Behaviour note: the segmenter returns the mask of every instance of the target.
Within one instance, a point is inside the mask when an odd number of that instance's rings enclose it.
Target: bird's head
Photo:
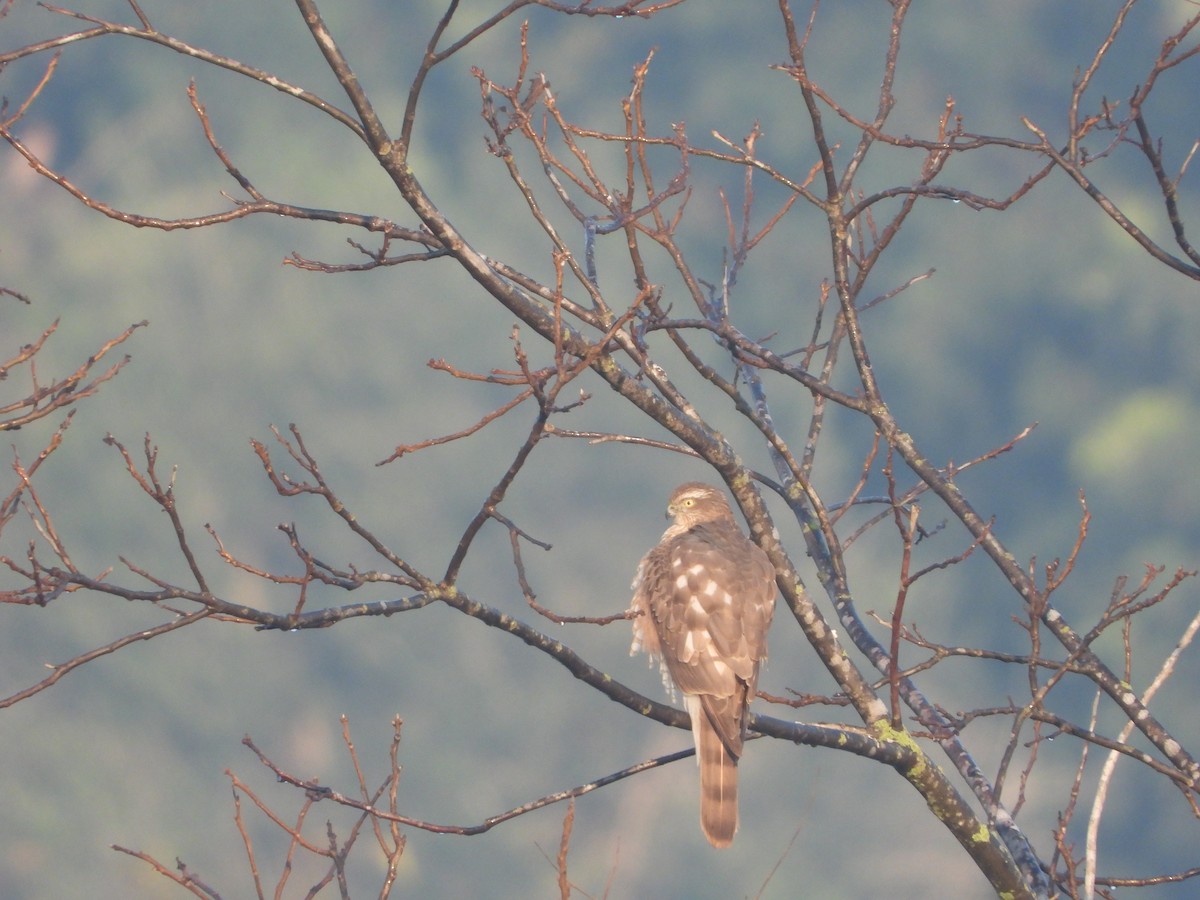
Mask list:
[[[679,486],[671,495],[667,508],[667,517],[672,518],[676,527],[685,530],[700,524],[713,521],[732,518],[732,513],[723,492],[712,486],[698,482],[690,482]]]

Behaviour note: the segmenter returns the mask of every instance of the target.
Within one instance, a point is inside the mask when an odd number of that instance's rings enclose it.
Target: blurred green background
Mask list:
[[[348,507],[406,560],[435,575],[532,423],[524,407],[468,440],[376,467],[397,445],[463,429],[512,394],[428,370],[431,357],[474,371],[512,367],[511,318],[445,261],[334,277],[279,264],[289,253],[339,263],[359,262],[343,228],[256,217],[201,231],[138,231],[90,212],[6,147],[0,153],[0,284],[29,295],[31,306],[0,297],[4,357],[61,317],[60,329],[38,360],[39,377],[61,376],[132,321],[151,320],[126,346],[134,362],[79,413],[37,484],[78,566],[136,585],[117,558],[187,581],[167,520],[138,490],[102,437],[109,431],[136,453],[150,433],[214,590],[229,599],[285,612],[296,596],[224,567],[202,527],[210,522],[233,554],[265,569],[299,572],[277,523],[291,521],[323,560],[381,566],[321,503],[277,497],[247,442],[294,421]],[[689,743],[689,737],[635,717],[507,636],[439,607],[289,635],[207,623],[97,661],[0,716],[4,801],[0,819],[0,893],[4,898],[180,896],[182,891],[108,845],[138,848],[171,865],[177,856],[226,898],[252,893],[225,774],[232,769],[286,816],[302,798],[276,784],[239,742],[247,733],[285,769],[354,792],[337,716],[347,714],[370,780],[384,777],[391,716],[403,717],[401,808],[418,819],[464,825]],[[1084,489],[1094,518],[1077,572],[1054,599],[1076,626],[1091,626],[1119,575],[1197,565],[1196,477],[1200,312],[1195,284],[1153,262],[1064,177],[1055,174],[1002,216],[940,201],[921,204],[874,276],[878,294],[932,267],[937,274],[869,314],[868,343],[888,400],[930,459],[964,461],[1039,423],[1017,450],[959,480],[1017,558],[1042,565],[1072,549]],[[568,118],[617,130],[633,66],[655,48],[646,101],[653,133],[682,120],[698,147],[763,126],[762,158],[800,178],[815,160],[796,84],[771,66],[787,60],[776,7],[692,1],[651,20],[569,18],[530,8],[448,61],[431,76],[419,113],[413,170],[479,250],[548,278],[551,259],[500,162],[486,152],[474,65],[501,84],[514,78],[520,18],[529,18],[531,70],[545,72]],[[847,755],[756,741],[742,767],[742,827],[732,851],[711,851],[696,825],[695,768],[687,761],[588,795],[576,809],[570,878],[592,897],[988,897],[987,883],[895,774]],[[169,218],[219,212],[238,191],[205,143],[184,91],[193,77],[220,141],[243,173],[271,199],[413,221],[364,147],[322,114],[277,92],[137,40],[111,37],[68,47],[53,78],[16,133],[91,195],[121,209]],[[951,94],[968,131],[1027,137],[1022,115],[1061,140],[1072,79],[1107,31],[1117,3],[941,3],[919,3],[906,24],[891,132],[927,135]],[[544,441],[503,510],[553,551],[524,550],[539,600],[562,614],[601,615],[623,610],[637,559],[657,539],[669,487],[706,472],[678,456],[613,444]],[[556,896],[553,860],[566,808],[554,806],[470,839],[409,831],[398,896]],[[159,30],[265,69],[348,107],[291,3],[142,3]],[[804,345],[829,256],[822,220],[800,206],[753,255],[735,297],[735,319],[750,335],[778,331],[777,348]],[[162,613],[104,597],[74,595],[42,609],[0,608],[0,691],[5,697],[45,677],[45,666],[163,620]],[[443,5],[365,1],[325,5],[325,18],[394,134],[419,57]],[[1179,795],[1122,762],[1100,836],[1104,871],[1131,876],[1184,869],[1198,860]],[[982,558],[920,582],[905,616],[933,640],[1021,650],[1017,599]],[[813,76],[858,115],[873,115],[890,15],[888,4],[855,2],[822,7],[809,53]],[[1126,98],[1191,6],[1162,2],[1137,7],[1089,97]],[[683,239],[698,275],[719,281],[725,232],[717,188],[739,201],[742,172],[696,161]],[[1020,817],[1044,858],[1079,755],[1077,742],[1043,743]],[[929,695],[953,711],[1022,697],[1025,671],[997,664],[948,663],[928,677]],[[533,621],[514,580],[506,532],[487,528],[461,583],[477,599]],[[628,627],[562,628],[537,620],[622,681],[658,699],[658,672],[627,656]],[[1170,235],[1145,164],[1120,147],[1094,176],[1158,240]],[[834,687],[782,610],[761,688],[829,693]],[[1163,79],[1147,112],[1176,167],[1195,138],[1194,68]],[[861,423],[832,412],[822,447],[817,488],[833,503],[854,483],[869,436]],[[1134,685],[1142,688],[1197,606],[1190,583],[1135,628]],[[850,550],[851,578],[863,610],[891,611],[898,549],[882,531]],[[1030,175],[1031,159],[993,151],[954,159],[939,182],[1004,197]],[[83,26],[20,0],[0,23],[0,52]],[[1156,713],[1195,750],[1194,652],[1154,705]],[[595,397],[559,425],[649,433],[591,376],[579,380]],[[920,157],[878,147],[859,178],[863,191],[912,183]],[[265,881],[273,885],[285,857],[281,835],[243,802]],[[619,234],[600,243],[600,281],[617,301],[633,298]],[[772,382],[775,420],[799,447],[809,400]],[[974,723],[964,739],[994,774],[1009,722]],[[44,59],[18,62],[0,74],[0,92],[18,104],[41,75]],[[351,858],[354,896],[375,896],[380,876],[366,835]],[[710,414],[764,471],[770,464],[720,400]],[[25,461],[42,448],[56,419],[5,435]],[[921,552],[925,562],[962,552],[964,533],[952,526]],[[403,595],[311,591],[309,608]],[[462,34],[498,6],[467,1],[450,33]],[[1058,707],[1084,720],[1091,694],[1065,685]],[[346,836],[348,817],[319,804],[309,831],[320,842],[328,815]],[[84,12],[134,22],[124,3],[90,2]],[[760,180],[760,225],[785,196]],[[682,313],[687,298],[656,259],[668,300]],[[317,868],[299,863],[287,896],[301,896]],[[28,535],[13,527],[1,551],[19,558]],[[793,558],[804,559],[798,531],[779,516]],[[596,153],[608,176],[622,182],[617,154]],[[844,159],[854,135],[828,115]],[[1193,174],[1180,185],[1186,212],[1196,213]],[[806,709],[802,720],[839,720],[838,710]],[[3,397],[25,393],[25,373],[12,376]],[[661,155],[655,173],[665,185],[675,160]],[[577,251],[583,237],[554,213]],[[1147,896],[1191,897],[1186,885]],[[528,337],[535,366],[550,357]]]

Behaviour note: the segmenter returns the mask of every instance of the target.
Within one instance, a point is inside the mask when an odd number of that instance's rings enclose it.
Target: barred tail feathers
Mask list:
[[[700,697],[691,694],[685,698],[692,725],[696,747],[700,778],[700,815],[702,831],[713,847],[724,848],[731,845],[738,826],[737,769],[737,758],[732,755],[709,720],[702,707]]]

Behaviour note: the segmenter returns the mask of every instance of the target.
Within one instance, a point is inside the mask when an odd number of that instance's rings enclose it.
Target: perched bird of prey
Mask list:
[[[676,687],[683,695],[693,732],[700,775],[700,814],[702,831],[714,847],[728,847],[738,826],[737,763],[742,752],[749,702],[755,695],[760,663],[766,658],[766,636],[773,615],[776,591],[774,569],[765,552],[742,534],[723,492],[704,483],[690,482],[679,486],[670,497],[666,512],[674,521],[641,561],[633,583],[634,637],[630,655],[640,650],[660,659],[664,684],[672,697]]]

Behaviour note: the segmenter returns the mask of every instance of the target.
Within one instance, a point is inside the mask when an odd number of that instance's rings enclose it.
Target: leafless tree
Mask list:
[[[1095,840],[1117,761],[1149,772],[1186,816],[1198,814],[1194,725],[1161,718],[1149,705],[1200,627],[1195,618],[1164,658],[1144,658],[1133,621],[1150,620],[1195,572],[1150,565],[1142,576],[1118,578],[1108,601],[1068,615],[1055,602],[1089,536],[1090,516],[1083,498],[1072,552],[1047,564],[1017,559],[1009,536],[962,488],[962,473],[1020,449],[1030,427],[961,462],[935,458],[894,408],[869,351],[890,339],[871,317],[931,275],[921,271],[878,289],[879,269],[915,210],[941,203],[1003,213],[1051,179],[1066,176],[1145,253],[1181,277],[1200,281],[1200,254],[1188,239],[1184,182],[1195,150],[1165,146],[1146,109],[1167,79],[1195,80],[1199,13],[1175,23],[1127,98],[1096,97],[1092,81],[1109,61],[1136,2],[1127,0],[1075,80],[1062,119],[1052,126],[1026,118],[1019,134],[974,133],[951,98],[936,119],[902,131],[891,126],[910,2],[863,14],[875,54],[861,63],[879,89],[868,113],[827,87],[811,56],[824,40],[824,8],[781,1],[774,13],[786,58],[777,64],[806,120],[809,142],[765,153],[759,126],[740,139],[658,120],[646,107],[655,72],[652,52],[635,68],[618,129],[591,126],[531,63],[531,39],[520,18],[532,6],[568,17],[687,17],[684,1],[608,3],[517,0],[490,14],[449,3],[415,57],[402,111],[385,110],[357,78],[350,54],[313,0],[294,4],[344,96],[328,96],[160,31],[140,4],[131,0],[122,21],[46,6],[68,26],[59,35],[0,52],[0,66],[42,66],[36,87],[0,112],[0,137],[34,169],[96,213],[142,229],[210,229],[261,214],[335,224],[355,235],[350,261],[290,256],[290,266],[330,274],[442,262],[469,276],[481,301],[499,305],[514,324],[491,337],[511,344],[512,366],[486,371],[445,359],[429,363],[445,377],[506,388],[510,396],[466,428],[396,446],[383,465],[466,443],[506,465],[437,569],[415,562],[349,506],[296,425],[252,445],[265,477],[282,498],[316,498],[374,558],[370,565],[337,560],[291,525],[282,526],[292,562],[268,567],[247,560],[210,525],[201,537],[150,437],[139,449],[109,437],[134,485],[166,515],[188,578],[128,560],[105,572],[80,568],[39,487],[42,467],[64,440],[72,413],[55,428],[50,417],[94,393],[124,365],[107,359],[139,326],[108,340],[70,375],[46,378],[36,364],[54,325],[0,366],[12,399],[0,402],[4,429],[51,429],[35,459],[17,456],[0,511],[7,604],[37,608],[80,595],[157,607],[162,623],[90,649],[0,700],[4,709],[28,700],[96,659],[205,621],[264,630],[318,630],[365,617],[419,617],[435,606],[458,611],[559,664],[562,686],[576,679],[640,716],[685,729],[686,715],[612,678],[612,660],[586,656],[572,636],[622,625],[621,598],[587,616],[567,615],[535,588],[525,557],[548,543],[505,507],[514,484],[531,476],[547,444],[684,456],[726,486],[775,567],[787,614],[774,627],[773,648],[805,642],[836,686],[826,694],[761,695],[751,729],[766,738],[856,755],[890,769],[919,795],[998,894],[1015,897],[1085,896],[1186,881],[1200,870],[1110,872]],[[405,217],[306,206],[269,195],[226,148],[194,82],[187,92],[206,141],[235,184],[223,209],[166,219],[107,204],[21,138],[63,56],[98,41],[117,51],[132,39],[228,72],[308,106],[351,133],[387,177]],[[380,896],[394,888],[407,832],[477,834],[552,803],[570,802],[556,865],[562,897],[576,890],[566,872],[576,799],[689,754],[651,759],[468,825],[441,825],[408,815],[396,796],[403,748],[397,719],[388,773],[372,785],[343,726],[358,783],[332,786],[295,773],[254,735],[246,740],[266,768],[296,790],[301,812],[285,815],[232,774],[238,822],[260,896],[267,890],[240,809],[247,798],[291,837],[284,886],[295,854],[327,860],[311,892],[333,883],[348,897],[346,869],[360,837],[371,834],[387,865]],[[508,71],[474,69],[490,155],[512,183],[510,216],[535,224],[541,242],[526,259],[505,259],[470,222],[451,215],[410,153],[427,109],[426,82],[450,62],[463,67],[477,42],[500,35],[513,42]],[[1020,653],[961,641],[912,621],[905,606],[913,591],[969,560],[984,559],[1010,590],[976,611],[999,630],[1017,622],[1027,641]],[[758,248],[802,219],[807,242],[825,241],[829,269],[817,280],[792,271],[785,323],[780,300],[738,290]],[[721,193],[726,247],[720,264],[694,259],[685,239],[699,171],[738,172],[739,194]],[[956,712],[943,696],[961,659],[1023,670],[1027,691]],[[522,618],[489,595],[490,583],[463,577],[481,534],[496,528],[508,536],[512,578],[529,606]],[[1075,743],[1076,779],[1038,784],[1058,813],[1055,822],[1019,818],[1044,742],[1060,736]],[[898,560],[890,597],[863,597],[849,547],[870,538]],[[1026,174],[999,194],[949,174],[964,158],[1001,152]],[[859,423],[855,479],[819,476],[829,423]],[[1118,154],[1143,166],[1157,202],[1119,203],[1105,186],[1105,162]],[[1010,723],[998,768],[985,773],[972,726],[985,718]],[[641,426],[612,430],[588,412],[607,387]],[[199,897],[219,891],[181,863],[176,872],[144,852],[127,850]],[[305,827],[312,806],[338,804],[356,816],[339,832]],[[499,419],[523,418],[523,437],[502,451],[488,435]],[[825,827],[850,831],[870,810],[849,807],[824,815]],[[1095,696],[1090,720],[1058,698],[1081,688]],[[744,323],[774,319],[779,333],[756,337]],[[27,286],[5,285],[6,299],[22,302]],[[640,519],[660,507],[654,498],[629,516]],[[883,151],[898,169],[872,170]],[[807,336],[792,340],[802,312]]]

